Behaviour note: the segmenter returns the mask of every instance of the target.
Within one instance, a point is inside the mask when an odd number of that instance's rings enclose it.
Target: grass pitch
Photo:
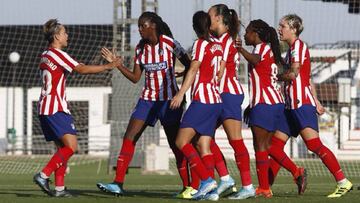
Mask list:
[[[66,187],[77,197],[71,198],[55,198],[47,197],[36,185],[32,183],[32,174],[16,175],[0,174],[0,203],[16,203],[21,202],[32,203],[53,202],[51,203],[62,202],[60,203],[101,202],[105,203],[116,202],[151,203],[172,202],[188,202],[188,200],[181,200],[172,198],[173,195],[181,189],[180,180],[176,175],[142,175],[139,169],[130,169],[126,177],[125,189],[127,195],[123,197],[115,197],[104,193],[98,190],[95,184],[100,181],[110,182],[114,176],[106,174],[106,165],[100,166],[96,163],[72,166],[71,171],[66,178]],[[343,197],[338,199],[329,199],[325,196],[334,191],[335,185],[334,181],[332,177],[308,177],[309,182],[307,190],[303,196],[298,196],[296,186],[293,182],[290,176],[283,176],[278,178],[272,189],[275,196],[271,199],[258,198],[254,199],[242,200],[242,202],[266,202],[271,203],[275,202],[298,203],[309,202],[313,203],[317,202],[321,203],[328,202],[342,202],[347,203],[356,202],[360,202],[360,191],[357,190],[357,186],[360,185],[360,177],[348,177],[354,183],[354,190]],[[234,200],[220,199],[219,202],[235,202]],[[252,177],[256,186],[257,181],[256,177]],[[235,177],[239,182],[239,177]]]

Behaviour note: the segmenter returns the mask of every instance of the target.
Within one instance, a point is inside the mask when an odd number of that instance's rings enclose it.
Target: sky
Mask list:
[[[295,13],[303,18],[305,28],[301,38],[310,44],[323,43],[331,43],[344,40],[360,40],[360,14],[347,14],[347,5],[340,3],[324,3],[320,1],[308,0],[250,0],[252,10],[245,12],[249,14],[251,19],[263,19],[271,25],[277,27],[279,17],[289,13]],[[0,10],[0,25],[41,25],[47,20],[51,18],[58,18],[62,24],[113,24],[113,0],[9,0],[0,0],[1,5]],[[193,13],[198,10],[203,10],[207,11],[211,5],[219,3],[224,3],[238,11],[241,0],[159,0],[159,15],[168,23],[174,34],[174,37],[186,48],[190,47],[195,38],[191,22]],[[133,7],[132,11],[134,19],[140,15],[140,4],[141,0],[133,0]],[[132,37],[131,42],[134,46],[139,39],[139,35],[135,24],[131,29]]]

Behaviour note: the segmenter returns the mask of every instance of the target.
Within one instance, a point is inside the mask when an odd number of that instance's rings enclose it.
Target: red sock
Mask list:
[[[202,160],[211,177],[214,179],[214,171],[215,163],[213,154],[208,154],[204,156],[203,155]]]
[[[194,168],[194,170],[200,178],[201,180],[205,180],[209,178],[210,176],[210,175],[207,170],[199,156],[197,152],[191,144],[186,144],[181,150],[187,159],[190,164],[190,169],[193,168]]]
[[[250,160],[248,151],[244,143],[243,139],[239,140],[230,140],[229,142],[232,147],[233,148],[235,153],[234,154],[237,166],[240,173],[242,184],[243,186],[247,186],[251,184],[252,184],[252,182],[250,170]]]
[[[298,168],[294,163],[287,155],[284,151],[284,148],[285,142],[273,136],[272,138],[271,145],[268,151],[270,156],[283,167],[292,173],[292,174],[296,179],[296,173],[297,175]]]
[[[64,186],[64,178],[67,166],[67,163],[66,163],[56,170],[55,171],[55,186],[60,187],[60,186]]]
[[[333,175],[336,181],[339,181],[345,179],[345,176],[341,169],[339,164],[336,158],[332,152],[325,146],[324,146],[319,138],[313,138],[315,139],[306,140],[305,142],[308,149],[313,152],[317,154],[328,169]]]
[[[226,164],[224,160],[224,157],[218,145],[216,144],[214,139],[212,139],[211,142],[210,148],[214,158],[215,166],[216,169],[220,177],[222,177],[229,174]]]
[[[135,150],[135,146],[133,142],[133,141],[130,140],[125,138],[123,140],[122,147],[120,153],[118,157],[117,163],[116,176],[114,180],[114,182],[119,183],[123,183],[124,181],[126,171],[128,168],[128,166],[131,161]]]
[[[266,190],[267,190],[271,187],[269,187],[268,176],[269,163],[268,152],[266,151],[257,151],[259,152],[255,152],[256,161],[257,177],[258,175],[259,188]]]
[[[52,172],[53,172],[57,169],[63,165],[67,165],[66,164],[68,160],[73,154],[74,153],[72,149],[66,146],[63,147],[58,149],[58,150],[53,156],[48,163],[43,169],[42,171],[46,176],[50,176]]]
[[[195,189],[197,190],[199,188],[200,182],[200,178],[197,174],[194,168],[190,168],[191,180],[190,186]]]
[[[182,152],[177,148],[174,148],[173,150],[174,156],[175,154],[177,168],[181,179],[183,184],[183,187],[189,186],[189,176],[187,160],[186,159]]]

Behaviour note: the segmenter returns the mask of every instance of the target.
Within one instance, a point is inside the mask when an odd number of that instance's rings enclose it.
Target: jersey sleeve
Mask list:
[[[60,65],[66,70],[71,73],[76,66],[80,64],[65,52],[61,50],[54,50],[55,56],[56,54],[55,58],[53,57],[59,65]]]
[[[138,66],[141,62],[141,50],[139,46],[136,46],[135,51],[134,60],[134,64],[138,64]]]
[[[301,50],[300,46],[301,44],[300,40],[296,40],[292,47],[291,48],[291,62],[294,63],[301,63],[301,57],[300,59],[301,54]]]
[[[186,54],[186,52],[185,50],[178,41],[170,37],[165,35],[161,35],[160,37],[160,41],[163,41],[173,54],[175,54],[176,57],[179,58],[185,54]]]
[[[205,52],[205,48],[208,43],[204,40],[199,39],[195,41],[193,45],[192,52],[192,60],[194,60],[202,62],[204,57]]]
[[[271,49],[269,45],[264,43],[259,43],[261,44],[256,45],[255,50],[254,48],[253,54],[256,54],[260,56],[260,61],[264,61],[265,60],[265,56],[271,51]]]

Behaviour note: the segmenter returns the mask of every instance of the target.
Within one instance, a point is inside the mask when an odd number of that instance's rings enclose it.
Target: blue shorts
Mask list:
[[[229,119],[233,119],[241,121],[242,119],[242,111],[241,104],[242,104],[244,99],[244,95],[243,94],[239,95],[236,95],[228,93],[222,93],[221,96],[222,102],[223,102],[221,115],[220,116],[219,121],[222,123],[224,120]]]
[[[39,115],[39,118],[42,130],[45,137],[46,141],[52,141],[59,140],[63,135],[68,134],[76,135],[77,134],[74,123],[73,117],[69,114],[62,112],[58,112],[52,115]]]
[[[316,109],[317,108],[311,105],[304,105],[297,109],[285,110],[285,111],[282,117],[282,121],[280,122],[279,131],[283,132],[289,136],[297,137],[299,134],[301,130],[308,127],[313,129],[318,132],[318,119]]]
[[[278,124],[282,115],[283,115],[284,109],[284,104],[281,103],[279,104],[270,105],[266,104],[258,104],[254,106],[251,110],[249,118],[249,126],[257,126],[267,130],[267,131],[272,132],[276,131],[278,128]]]
[[[156,123],[159,119],[163,126],[178,124],[179,124],[181,119],[182,113],[183,112],[182,107],[181,107],[177,109],[173,110],[169,108],[170,102],[169,100],[165,101],[151,101],[140,99],[139,99],[137,104],[132,113],[131,118],[137,119],[145,121],[146,124],[151,126],[155,126]]]
[[[198,133],[201,135],[214,136],[215,134],[216,125],[217,121],[218,120],[221,113],[222,107],[222,103],[212,104],[205,104],[195,101],[193,101],[185,113],[183,118],[182,119],[181,123],[180,128],[192,128]]]

